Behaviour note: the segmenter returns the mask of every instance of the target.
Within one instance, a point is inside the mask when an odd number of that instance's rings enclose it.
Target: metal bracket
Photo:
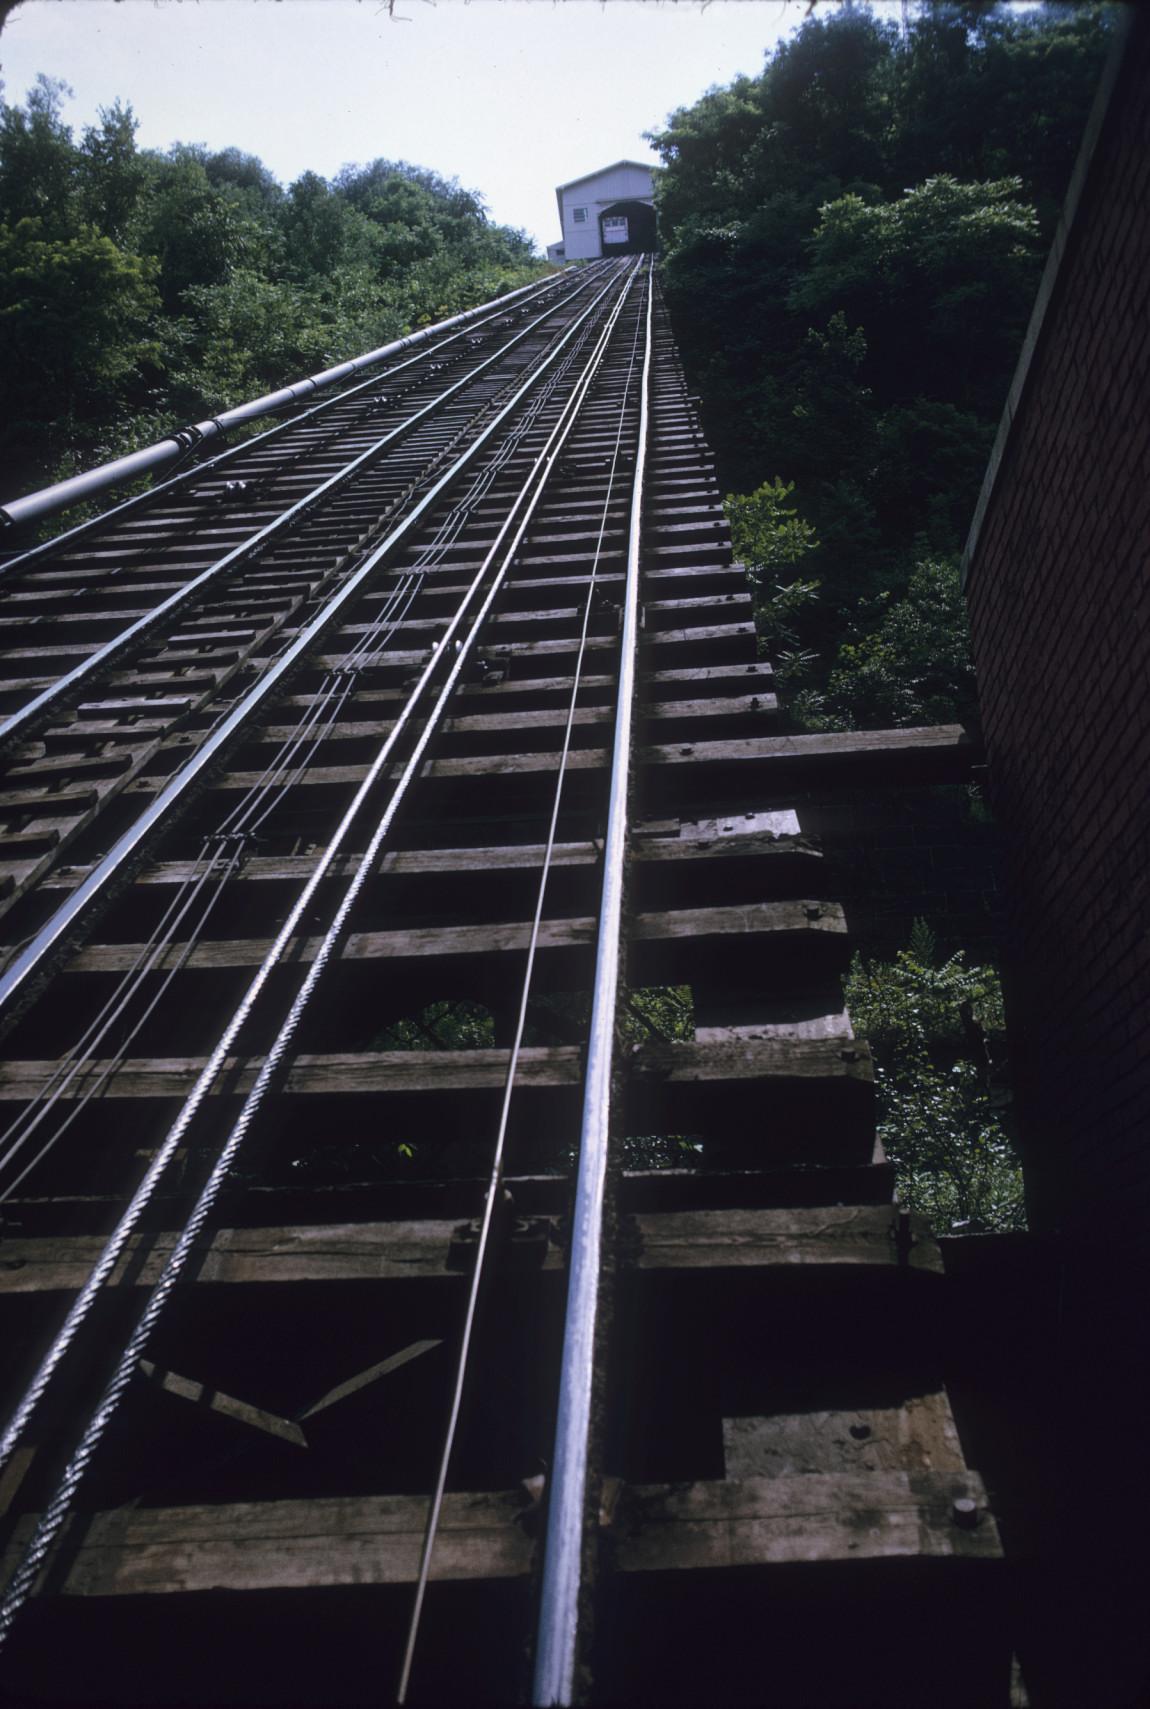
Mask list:
[[[510,1215],[503,1230],[496,1225],[500,1264],[503,1269],[530,1270],[542,1268],[554,1233],[552,1219],[545,1217],[528,1218]],[[447,1269],[468,1272],[474,1265],[481,1224],[479,1218],[459,1225],[453,1230],[447,1258]]]

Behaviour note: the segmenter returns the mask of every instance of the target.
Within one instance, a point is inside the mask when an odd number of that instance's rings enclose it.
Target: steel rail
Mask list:
[[[376,349],[182,429],[160,441],[78,475],[13,500],[0,509],[0,528],[36,520],[67,508],[94,493],[129,481],[164,463],[179,458],[193,448],[235,427],[260,418],[412,346],[429,340],[449,328],[468,324],[495,304],[506,305],[529,293],[540,294],[555,281],[550,277],[541,282],[536,281]]]
[[[401,1706],[406,1703],[431,1563],[463,1399],[482,1283],[502,1181],[511,1104],[525,1029],[543,915],[556,840],[601,556],[622,440],[626,398],[634,366],[634,347],[619,410],[619,420],[597,541],[589,575],[553,796],[527,949],[514,1034],[508,1056],[492,1159],[477,1239],[447,1424],[423,1538],[414,1600],[408,1627],[396,1701]],[[622,299],[614,315],[616,323],[623,306]]]
[[[373,549],[314,618],[285,649],[184,764],[174,774],[82,882],[31,939],[0,976],[0,1018],[27,989],[50,956],[58,952],[127,863],[139,857],[176,806],[215,763],[259,708],[359,595],[386,555],[390,554],[461,474],[537,385],[596,309],[617,287],[617,279],[610,279],[560,337],[509,399],[441,477]],[[432,658],[440,658],[443,636],[432,652]]]
[[[344,842],[380,776],[390,762],[398,742],[443,659],[451,655],[456,631],[462,622],[468,604],[480,586],[506,531],[506,523],[479,567],[465,599],[426,664],[401,713],[383,744],[263,961],[136,1190],[0,1438],[0,1469],[9,1461],[48,1386],[144,1212],[192,1120],[219,1073],[259,995],[286,950],[319,887],[336,862]],[[423,740],[415,755],[421,757],[445,698],[442,693],[423,731]],[[467,655],[461,645],[447,681],[453,687]],[[374,858],[370,850],[357,869],[365,875],[371,870]],[[564,344],[573,340],[581,322],[564,335]],[[490,606],[490,596],[476,620],[480,623]],[[580,319],[585,322],[595,310],[593,303]],[[410,760],[403,776],[412,776]]]
[[[226,813],[207,838],[197,862],[138,957],[75,1046],[66,1053],[28,1107],[0,1135],[0,1177],[50,1114],[67,1087],[84,1074],[97,1048],[131,1004],[173,942],[177,930],[205,884],[214,879],[213,894],[180,949],[179,957],[100,1073],[84,1087],[65,1119],[7,1186],[0,1188],[0,1204],[7,1200],[65,1134],[118,1069],[130,1045],[190,957],[250,841],[279,802],[283,790],[299,782],[306,773],[309,754],[331,734],[355,683],[355,657],[362,658],[392,631],[395,610],[408,610],[423,577],[410,573],[393,592],[351,655],[352,662],[331,673],[305,717],[268,761],[258,782]],[[227,851],[226,870],[219,870],[220,860]]]
[[[557,1422],[551,1469],[532,1701],[536,1706],[569,1705],[573,1699],[579,1642],[579,1600],[582,1583],[596,1341],[598,1332],[604,1209],[610,1133],[628,829],[629,791],[638,638],[643,490],[650,414],[653,308],[653,263],[648,263],[648,291],[637,454],[633,480],[617,702],[599,923],[576,1184],[572,1214],[568,1283]]]
[[[353,906],[378,861],[379,852],[410,784],[421,768],[424,755],[510,567],[559,452],[553,445],[562,427],[574,422],[622,302],[623,297],[520,490],[451,627],[462,623],[465,608],[501,552],[503,560],[463,641],[452,650],[449,630],[404,709],[409,716],[424,688],[430,684],[438,657],[452,657],[450,670],[372,835],[284,1021],[190,1215],[171,1252],[6,1590],[0,1609],[0,1647],[4,1643],[70,1508],[74,1494],[132,1378],[152,1331],[199,1238],[257,1111],[283,1060],[317,984],[342,938]],[[131,1233],[127,1221],[148,1183],[155,1182],[221,1070],[274,966],[282,957],[374,787],[387,768],[401,732],[398,726],[386,738],[333,836],[232,1017],[129,1207],[110,1238],[0,1443],[0,1465],[9,1457],[49,1381]],[[534,490],[516,524],[515,515],[532,485]],[[639,270],[633,269],[622,296]],[[503,543],[514,526],[510,544]]]
[[[220,760],[231,741],[360,593],[384,558],[401,542],[478,454],[540,381],[597,307],[618,286],[613,278],[603,287],[476,438],[348,578],[315,617],[263,673],[249,691],[164,786],[58,910],[30,940],[0,977],[0,1020],[30,986],[51,955],[61,950],[71,934],[129,862],[141,856],[151,839],[207,771]],[[442,637],[431,656],[440,657]]]
[[[467,313],[479,317],[486,308],[490,314],[473,320],[440,342],[419,349],[416,354],[381,373],[372,373],[347,389],[329,396],[267,429],[173,475],[160,484],[140,492],[5,561],[0,567],[0,581],[22,574],[26,568],[108,527],[115,526],[124,515],[149,505],[193,481],[198,480],[254,450],[353,399],[366,390],[437,354],[474,330],[498,320],[505,312],[506,298],[498,298]],[[453,323],[445,321],[400,341],[400,345],[431,337]],[[539,286],[522,288],[543,299],[556,282],[548,279]],[[306,443],[300,447],[299,455],[306,455],[313,447]],[[578,291],[568,289],[562,300],[570,300]]]
[[[194,601],[201,592],[256,555],[303,516],[316,509],[333,492],[342,488],[371,463],[534,333],[571,298],[565,298],[532,321],[471,370],[394,427],[288,507],[124,629],[9,716],[0,721],[0,745],[8,744],[25,733],[44,714],[116,662],[130,647]]]

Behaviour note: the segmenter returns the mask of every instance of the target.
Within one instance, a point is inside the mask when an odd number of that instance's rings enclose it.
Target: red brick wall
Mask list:
[[[1020,1128],[1038,1226],[1150,1226],[1150,519],[1150,21],[1143,15],[1128,44],[1003,460],[969,567],[967,590],[988,755],[991,799],[1005,839],[1008,997]]]

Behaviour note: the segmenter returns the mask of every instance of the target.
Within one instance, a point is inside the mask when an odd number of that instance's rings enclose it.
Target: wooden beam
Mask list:
[[[936,726],[919,729],[825,733],[807,736],[750,737],[656,745],[639,749],[640,763],[653,767],[756,768],[766,788],[789,787],[801,775],[819,776],[834,772],[860,784],[880,776],[894,782],[942,782],[963,780],[981,751],[960,726]],[[553,773],[559,756],[551,751],[444,758],[428,762],[423,777],[434,780]],[[366,774],[366,764],[310,767],[295,788],[356,786]],[[575,749],[568,755],[568,769],[573,772],[604,770],[609,762],[603,749]],[[224,790],[245,792],[260,782],[261,774],[249,770],[224,773],[215,787]],[[155,793],[155,781],[142,778],[128,785],[125,793]],[[32,804],[27,797],[19,797],[21,804]]]
[[[622,1487],[612,1516],[616,1567],[627,1574],[894,1560],[997,1561],[1002,1552],[980,1478],[973,1474],[878,1472],[843,1475],[826,1474]],[[53,1591],[64,1596],[154,1595],[412,1583],[417,1572],[427,1504],[424,1496],[381,1495],[175,1508],[129,1509],[73,1517],[59,1546],[61,1559]],[[534,1546],[522,1522],[531,1498],[522,1490],[446,1494],[430,1574],[434,1582],[523,1578],[531,1572]],[[7,1578],[31,1536],[36,1515],[21,1519],[0,1568]],[[975,1502],[978,1524],[961,1526],[951,1516],[957,1500]]]
[[[952,781],[964,778],[982,750],[958,724],[890,730],[849,731],[651,746],[641,749],[640,758],[646,764],[674,766],[687,763],[711,766],[764,767],[764,777],[778,772],[781,784],[809,771],[813,776],[836,770],[860,785],[877,774],[910,780]]]
[[[633,933],[635,943],[678,942],[688,954],[709,940],[734,937],[749,948],[759,947],[759,940],[844,938],[847,927],[840,905],[812,899],[724,908],[678,910],[638,915]],[[525,950],[531,938],[530,921],[421,928],[403,932],[353,933],[342,947],[341,959],[348,962],[505,954]],[[257,966],[270,946],[271,939],[231,939],[202,941],[186,960],[189,969]],[[70,973],[104,973],[124,971],[138,964],[145,945],[128,943],[98,944],[87,945],[67,966]],[[537,942],[541,952],[593,946],[598,924],[593,916],[544,921]],[[287,954],[300,963],[312,961],[322,939],[296,940]],[[166,969],[182,961],[187,946],[175,942],[155,966]]]
[[[640,867],[656,863],[682,863],[733,858],[778,861],[788,858],[820,863],[823,854],[817,843],[801,836],[758,831],[737,832],[709,837],[682,835],[636,838],[632,858]],[[536,869],[543,863],[544,847],[541,843],[490,847],[390,851],[381,858],[378,870],[381,876],[428,876]],[[236,877],[245,882],[289,881],[302,883],[316,865],[317,855],[249,857]],[[602,854],[596,844],[588,841],[556,844],[552,859],[556,866],[596,866]],[[192,862],[170,861],[147,866],[136,881],[143,884],[181,884],[194,874]],[[92,870],[87,864],[62,867],[43,881],[42,889],[72,889]],[[338,862],[332,871],[335,878],[347,876],[354,868],[350,857]],[[35,847],[47,839],[36,836]],[[765,889],[770,883],[769,873],[765,873]],[[18,844],[19,836],[6,840]]]
[[[905,1267],[921,1273],[942,1274],[938,1249],[918,1218],[910,1226],[913,1239],[903,1267],[897,1241],[897,1213],[889,1204],[642,1212],[629,1219],[631,1265],[642,1272],[781,1272],[833,1270],[892,1274]],[[205,1237],[194,1271],[199,1284],[235,1285],[442,1279],[466,1274],[458,1255],[456,1220],[423,1218],[313,1226],[220,1229]],[[0,1295],[10,1296],[79,1289],[104,1246],[101,1236],[6,1238],[4,1245],[6,1268],[0,1271]],[[132,1238],[108,1286],[152,1286],[177,1236],[170,1232]],[[527,1277],[565,1269],[559,1217],[546,1217],[552,1235],[536,1270],[518,1270]]]
[[[681,1088],[751,1081],[870,1087],[872,1073],[869,1049],[863,1042],[830,1040],[756,1040],[733,1044],[660,1043],[652,1040],[634,1048],[630,1063],[631,1077]],[[498,1049],[307,1054],[297,1056],[287,1078],[288,1091],[306,1095],[500,1091],[505,1077],[508,1052]],[[173,1098],[187,1095],[204,1065],[205,1058],[128,1058],[101,1094],[105,1102],[122,1098]],[[579,1086],[582,1073],[582,1050],[576,1046],[526,1047],[519,1055],[517,1086],[543,1089]],[[53,1061],[10,1060],[0,1065],[0,1101],[23,1101],[34,1095],[57,1065]],[[229,1094],[247,1092],[263,1058],[229,1059],[222,1072]],[[79,1075],[62,1095],[66,1099],[83,1095],[88,1078]],[[88,1065],[88,1076],[99,1078],[110,1065],[97,1058]]]

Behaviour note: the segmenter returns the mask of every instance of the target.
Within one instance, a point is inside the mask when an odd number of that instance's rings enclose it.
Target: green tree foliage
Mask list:
[[[880,727],[974,719],[976,712],[974,674],[970,656],[958,561],[954,556],[923,559],[913,568],[904,594],[881,593],[861,615],[858,638],[845,640],[840,646],[822,705],[823,718],[837,727]]]
[[[968,967],[961,951],[936,966],[932,936],[922,922],[917,922],[908,948],[888,962],[866,962],[856,954],[846,984],[847,1003],[855,1029],[867,1037],[874,1052],[880,1140],[895,1166],[900,1202],[926,1215],[937,1233],[1007,1230],[1025,1227],[1021,1169],[1001,1113],[1004,1101],[997,1067],[1003,1028],[1001,988],[992,966]]]
[[[53,235],[69,230],[75,213],[76,173],[71,133],[61,117],[63,101],[72,93],[65,83],[41,75],[28,95],[24,108],[4,106],[0,114],[0,220],[10,224],[25,218],[39,218]]]
[[[922,671],[922,579],[949,577],[939,566],[959,549],[969,521],[1043,260],[1105,53],[1109,19],[1105,7],[957,4],[917,7],[905,33],[859,6],[814,16],[773,52],[759,77],[743,77],[676,113],[652,139],[664,162],[658,193],[669,297],[687,365],[703,396],[705,421],[729,487],[754,495],[769,469],[791,487],[797,516],[818,538],[803,571],[820,589],[798,617],[793,647],[809,661],[801,712],[855,723],[960,716],[969,699],[969,666],[949,614],[936,670]],[[916,672],[927,699],[912,705]]]
[[[112,414],[142,362],[155,349],[151,337],[158,305],[154,262],[125,251],[87,225],[71,236],[50,235],[39,218],[22,218],[12,226],[0,225],[0,357],[9,390],[11,414],[6,417],[5,430],[24,455],[39,453],[46,462],[68,434],[83,434],[81,424]]]
[[[814,529],[799,517],[790,501],[795,486],[776,477],[748,496],[728,495],[724,505],[736,555],[744,564],[750,581],[761,650],[773,659],[781,682],[797,681],[804,673],[811,656],[801,649],[798,624],[807,608],[818,599],[819,581],[802,579],[794,573],[801,560],[819,545]]]
[[[0,358],[4,359],[8,406],[0,431],[9,496],[156,438],[183,420],[200,418],[524,283],[542,269],[525,234],[491,223],[477,195],[417,166],[383,160],[345,169],[332,183],[308,172],[285,190],[259,159],[240,150],[181,143],[162,153],[137,148],[135,115],[121,102],[103,110],[77,141],[63,116],[67,85],[41,77],[23,103],[0,106]]]

